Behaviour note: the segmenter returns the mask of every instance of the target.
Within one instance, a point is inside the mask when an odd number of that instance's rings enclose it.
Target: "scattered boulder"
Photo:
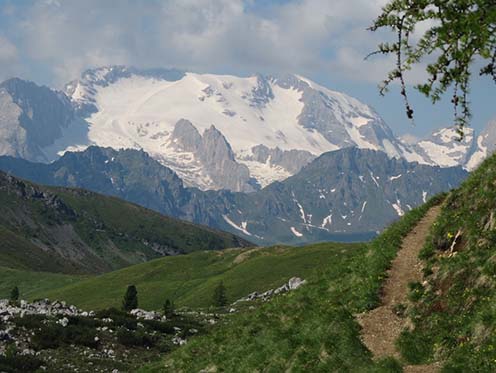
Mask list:
[[[307,280],[304,280],[298,277],[292,277],[288,282],[277,288],[268,290],[262,293],[254,292],[234,302],[233,304],[240,302],[252,301],[255,300],[260,299],[263,301],[268,301],[272,296],[288,292],[296,289],[305,284]]]
[[[163,315],[157,312],[153,311],[146,311],[142,309],[134,309],[130,311],[130,314],[134,316],[139,319],[148,320],[161,320],[163,319]]]

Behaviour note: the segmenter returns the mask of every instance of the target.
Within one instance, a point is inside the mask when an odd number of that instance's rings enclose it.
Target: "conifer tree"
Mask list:
[[[15,286],[11,291],[10,296],[10,300],[13,302],[17,302],[19,298],[19,290],[17,286]]]
[[[175,309],[174,304],[173,302],[168,299],[167,298],[164,304],[164,315],[168,318],[170,318],[174,316]]]
[[[217,286],[214,291],[213,300],[215,306],[219,307],[223,307],[227,305],[227,302],[226,289],[223,283],[223,281],[221,281]]]
[[[123,303],[123,309],[128,312],[132,310],[138,308],[138,293],[136,287],[133,285],[129,285],[124,296]]]

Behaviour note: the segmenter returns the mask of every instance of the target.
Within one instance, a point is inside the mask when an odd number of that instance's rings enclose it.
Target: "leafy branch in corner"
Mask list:
[[[383,9],[369,30],[389,29],[396,34],[395,42],[386,42],[379,44],[377,50],[369,54],[366,58],[379,54],[396,56],[395,68],[390,71],[379,87],[381,95],[385,94],[393,81],[398,81],[400,85],[400,93],[404,100],[407,117],[412,120],[414,112],[410,104],[405,81],[405,74],[424,59],[430,57],[426,67],[427,81],[414,87],[436,104],[448,90],[452,90],[452,102],[454,110],[454,121],[458,128],[458,132],[463,138],[464,129],[471,117],[470,104],[468,99],[473,64],[483,62],[478,74],[491,77],[496,85],[496,0],[391,0]],[[423,34],[412,37],[419,26],[428,27]]]

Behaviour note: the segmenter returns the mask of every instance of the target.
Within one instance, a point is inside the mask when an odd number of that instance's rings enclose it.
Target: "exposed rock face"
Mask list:
[[[316,158],[316,156],[309,152],[301,150],[282,150],[278,147],[270,149],[264,145],[257,145],[251,149],[253,155],[241,158],[245,160],[252,160],[261,163],[268,163],[272,165],[280,166],[292,174],[296,174],[298,172],[306,165]]]
[[[46,87],[39,87],[33,83],[14,78],[0,84],[0,154],[19,157],[31,160],[47,161],[43,148],[53,144],[55,140],[62,136],[64,131],[75,118],[73,109],[68,98],[64,93],[54,91]]]
[[[202,137],[196,128],[192,124],[189,120],[181,119],[176,124],[172,133],[171,139],[174,144],[182,150],[191,152],[196,154],[202,152]]]
[[[248,167],[237,162],[233,151],[230,145],[222,134],[213,125],[201,135],[191,122],[183,119],[176,123],[174,130],[171,137],[171,144],[179,151],[185,151],[193,153],[196,161],[201,164],[203,173],[213,181],[214,189],[226,189],[239,192],[251,192],[255,190],[256,184],[250,177],[250,173]]]

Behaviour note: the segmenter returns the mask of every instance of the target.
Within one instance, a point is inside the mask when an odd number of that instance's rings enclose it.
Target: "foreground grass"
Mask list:
[[[412,317],[415,322],[415,330],[405,331],[399,341],[399,346],[405,358],[412,363],[422,363],[435,360],[444,361],[443,372],[496,372],[496,188],[496,157],[493,156],[482,164],[459,189],[451,193],[443,206],[442,212],[421,255],[426,261],[426,268],[425,272],[427,284],[416,284],[412,298],[417,301]]]
[[[279,247],[248,249],[233,249],[214,252],[210,251],[193,253],[188,255],[162,258],[89,279],[50,291],[40,291],[35,295],[52,299],[61,299],[85,309],[100,309],[110,307],[120,307],[126,287],[130,284],[135,284],[138,290],[140,307],[147,309],[161,309],[166,298],[173,300],[177,306],[200,307],[211,307],[214,289],[221,280],[226,285],[228,299],[232,302],[254,291],[263,291],[280,286],[290,278],[296,276],[307,279],[335,263],[363,250],[363,244],[346,244],[332,243],[312,245],[303,248],[295,247]]]
[[[380,302],[379,290],[388,268],[401,244],[402,239],[438,200],[431,200],[428,204],[411,211],[400,220],[392,225],[371,243],[356,246],[351,250],[343,251],[318,271],[308,284],[296,291],[273,299],[257,308],[233,315],[207,335],[192,339],[186,346],[167,356],[164,361],[144,368],[143,372],[168,371],[186,372],[203,370],[208,371],[242,372],[257,371],[277,372],[289,370],[299,372],[339,371],[344,372],[393,372],[402,370],[401,364],[391,359],[373,363],[370,353],[360,341],[360,329],[353,315],[373,308]]]

